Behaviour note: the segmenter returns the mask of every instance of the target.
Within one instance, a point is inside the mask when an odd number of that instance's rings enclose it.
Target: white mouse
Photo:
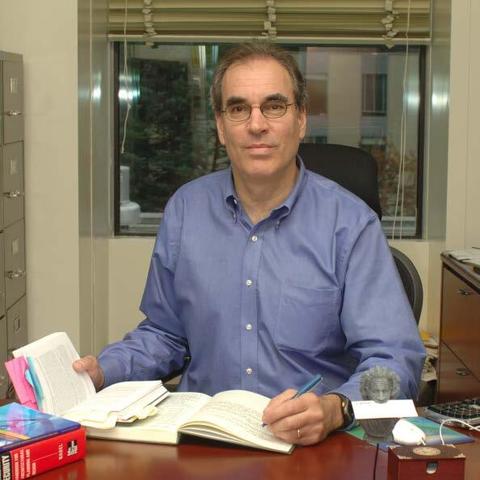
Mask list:
[[[402,445],[418,445],[425,444],[426,435],[420,428],[406,420],[401,417],[395,425],[392,432],[394,441]]]

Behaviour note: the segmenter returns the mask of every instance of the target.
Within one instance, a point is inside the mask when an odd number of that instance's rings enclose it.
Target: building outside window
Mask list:
[[[387,112],[387,94],[386,90],[387,86],[387,76],[385,73],[373,74],[367,73],[362,75],[362,115],[376,115],[385,116]]]
[[[155,235],[167,201],[177,188],[191,179],[228,166],[228,159],[216,136],[214,116],[209,103],[209,85],[216,63],[223,50],[229,48],[229,44],[157,44],[153,47],[131,41],[127,46],[128,71],[126,77],[123,70],[123,43],[115,43],[116,169],[118,190],[116,197],[116,234]],[[305,76],[309,98],[307,143],[335,143],[359,147],[371,153],[378,164],[380,196],[383,214],[382,223],[387,235],[391,235],[393,226],[402,227],[402,237],[416,237],[420,235],[421,217],[421,169],[423,157],[422,126],[423,47],[410,46],[407,58],[404,46],[389,50],[380,46],[349,47],[345,46],[285,45],[295,57]],[[128,103],[130,105],[128,117],[125,121]]]

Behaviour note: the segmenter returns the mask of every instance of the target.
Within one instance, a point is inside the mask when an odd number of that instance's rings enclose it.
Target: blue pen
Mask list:
[[[297,391],[293,397],[291,397],[291,399],[295,399],[304,394],[307,393],[316,387],[322,380],[322,375],[318,374],[317,374]],[[264,427],[268,424],[262,423],[262,427]]]
[[[319,374],[314,376],[311,380],[301,387],[292,398],[292,399],[297,398],[302,395],[309,392],[310,391],[318,385],[322,380],[322,376]]]

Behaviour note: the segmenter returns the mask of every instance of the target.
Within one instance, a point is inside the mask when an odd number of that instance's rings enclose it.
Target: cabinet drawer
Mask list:
[[[7,331],[6,320],[5,316],[0,318],[0,400],[6,397],[7,390],[8,386],[7,379],[7,373],[4,364],[7,359]]]
[[[11,306],[25,294],[26,285],[25,256],[24,222],[20,221],[8,227],[4,230],[4,234],[5,288],[5,305],[7,309]]]
[[[454,400],[461,400],[467,398],[476,397],[480,396],[480,382],[473,374],[457,357],[445,344],[441,343],[440,348],[439,366],[437,388],[437,402],[442,402]]]
[[[470,370],[480,379],[480,294],[468,284],[459,278],[449,270],[444,268],[443,273],[442,301],[441,324],[441,339],[466,366]]]
[[[5,280],[4,275],[0,275],[0,317],[5,314]],[[4,234],[2,231],[0,234],[0,272],[5,272],[4,263],[4,254],[3,256],[4,248]]]
[[[9,352],[22,346],[28,343],[27,330],[27,320],[26,301],[26,297],[23,297],[8,310],[6,315],[7,321],[7,348]]]
[[[3,230],[4,225],[3,208],[3,195],[0,195],[0,231]],[[3,165],[3,157],[4,159],[3,152],[4,148],[1,144],[1,137],[0,139],[0,166],[2,165]],[[1,128],[1,124],[2,118],[1,111],[0,113],[0,130]],[[1,107],[1,91],[0,93],[0,109]],[[2,172],[1,167],[0,168],[0,176],[2,176]],[[0,178],[0,185],[2,183]],[[0,64],[1,66],[1,61]]]
[[[3,224],[5,227],[23,218],[24,214],[24,193],[23,170],[23,142],[18,142],[3,146],[2,174],[3,210]]]
[[[3,74],[2,76],[3,88],[3,143],[11,143],[23,140],[23,67],[21,62],[3,61]]]

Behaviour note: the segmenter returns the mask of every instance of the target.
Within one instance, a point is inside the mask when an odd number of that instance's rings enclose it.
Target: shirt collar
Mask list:
[[[306,170],[303,161],[299,155],[297,155],[296,159],[299,170],[295,185],[291,192],[281,205],[272,210],[271,217],[275,218],[279,221],[285,218],[291,211],[300,195],[306,181]],[[226,175],[223,190],[223,195],[226,206],[234,215],[235,220],[239,202],[235,189],[233,181],[233,175],[230,166],[228,169],[228,175]]]

